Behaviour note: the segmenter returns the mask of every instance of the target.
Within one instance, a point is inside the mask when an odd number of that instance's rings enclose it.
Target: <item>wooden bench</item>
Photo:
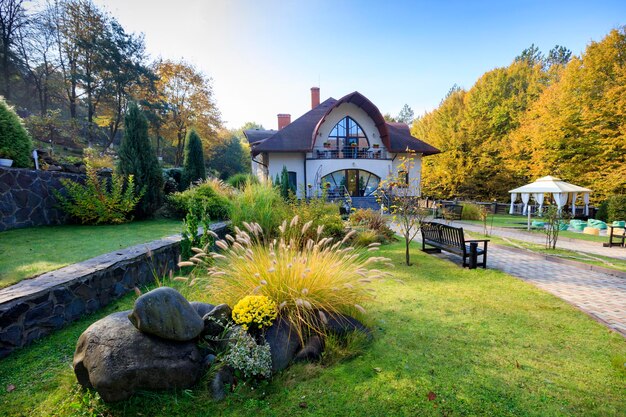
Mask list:
[[[422,251],[429,253],[439,253],[443,250],[456,254],[462,257],[463,261],[463,267],[469,267],[469,269],[475,269],[478,265],[486,269],[487,257],[487,247],[489,240],[485,239],[479,240],[466,240],[464,236],[463,228],[458,228],[434,222],[421,222],[420,227],[422,238]],[[482,254],[482,262],[478,263],[477,258]],[[479,248],[478,244],[482,242],[484,247]],[[427,245],[433,248],[426,248]]]
[[[441,208],[437,209],[435,216],[435,218],[441,219],[452,220],[461,220],[462,216],[463,206],[459,204],[454,204],[446,203],[448,204],[443,204]]]
[[[620,234],[615,232],[616,228],[609,226],[609,234],[608,232],[609,242],[602,245],[606,247],[618,246],[625,247],[626,237],[626,229],[622,229]]]

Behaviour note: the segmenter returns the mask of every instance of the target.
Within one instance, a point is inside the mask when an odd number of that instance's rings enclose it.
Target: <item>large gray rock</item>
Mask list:
[[[372,337],[371,330],[355,318],[338,313],[333,313],[325,312],[323,316],[327,319],[323,322],[319,318],[318,325],[327,332],[332,333],[340,337],[344,337],[351,333],[356,331],[361,332],[366,335],[366,336],[369,341]]]
[[[267,330],[265,334],[265,339],[270,346],[272,362],[272,372],[280,371],[286,368],[294,357],[300,346],[300,342],[296,330],[288,321],[283,318],[278,318]]]
[[[212,304],[194,301],[193,300],[190,304],[196,311],[200,317],[204,316],[216,307]]]
[[[221,304],[216,306],[210,311],[204,315],[202,319],[204,328],[202,334],[209,336],[219,336],[224,330],[226,324],[232,321],[232,309],[226,304]]]
[[[205,359],[195,342],[174,342],[141,332],[135,328],[128,318],[129,311],[111,314],[91,325],[79,338],[73,360],[74,371],[79,382],[83,387],[96,389],[105,402],[121,401],[128,398],[139,389],[160,390],[189,388],[199,380],[205,370]]]
[[[134,309],[128,317],[135,327],[143,332],[159,336],[166,339],[178,341],[189,341],[199,336],[204,327],[203,319],[184,297],[175,289],[168,287],[159,287],[139,297],[135,302]]]
[[[219,369],[211,383],[211,389],[212,395],[214,400],[219,401],[223,400],[227,393],[227,387],[235,382],[233,370],[230,366],[224,366]]]
[[[312,335],[306,342],[302,349],[296,354],[294,358],[294,362],[307,362],[318,361],[321,359],[322,353],[324,349],[324,342],[322,338],[317,335]]]

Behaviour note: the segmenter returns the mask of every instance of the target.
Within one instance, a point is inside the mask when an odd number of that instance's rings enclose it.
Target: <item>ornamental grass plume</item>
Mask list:
[[[194,282],[198,292],[209,294],[212,299],[233,305],[248,295],[263,295],[275,302],[279,311],[279,316],[291,322],[295,327],[300,338],[312,333],[323,333],[323,323],[326,319],[326,313],[340,313],[359,317],[364,311],[363,304],[372,299],[372,290],[368,284],[389,274],[369,267],[376,263],[385,263],[391,266],[389,258],[371,256],[380,244],[375,243],[361,251],[345,245],[351,237],[350,232],[342,241],[336,241],[332,238],[320,238],[324,227],[316,228],[317,239],[302,240],[311,223],[300,224],[299,217],[295,216],[290,222],[284,221],[279,228],[279,237],[268,243],[264,243],[262,227],[255,223],[244,223],[246,231],[235,227],[236,234],[217,241],[216,246],[221,249],[220,253],[210,252],[215,264],[209,266],[197,261],[198,268],[204,268],[205,274],[196,270]]]

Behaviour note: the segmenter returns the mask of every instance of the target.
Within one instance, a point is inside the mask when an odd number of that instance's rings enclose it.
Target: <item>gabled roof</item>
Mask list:
[[[540,178],[534,182],[509,191],[509,193],[568,193],[572,192],[583,193],[590,193],[592,190],[572,184],[563,181],[559,178],[551,176],[547,176]]]
[[[405,152],[407,148],[423,155],[429,155],[440,153],[438,149],[412,136],[408,125],[401,123],[387,123],[378,109],[371,101],[358,92],[353,92],[338,100],[329,98],[279,131],[270,131],[248,130],[243,132],[251,144],[253,156],[263,152],[307,152],[311,151],[319,128],[326,118],[335,108],[344,103],[352,103],[362,108],[373,120],[379,132],[382,141],[389,151],[397,153]]]
[[[278,131],[275,130],[250,129],[252,130],[247,130],[243,132],[250,145],[252,145],[273,135]]]

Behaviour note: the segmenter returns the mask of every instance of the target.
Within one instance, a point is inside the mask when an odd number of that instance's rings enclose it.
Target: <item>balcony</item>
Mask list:
[[[386,159],[390,159],[387,151],[379,148],[367,148],[345,147],[341,149],[318,148],[312,150],[310,159]]]

